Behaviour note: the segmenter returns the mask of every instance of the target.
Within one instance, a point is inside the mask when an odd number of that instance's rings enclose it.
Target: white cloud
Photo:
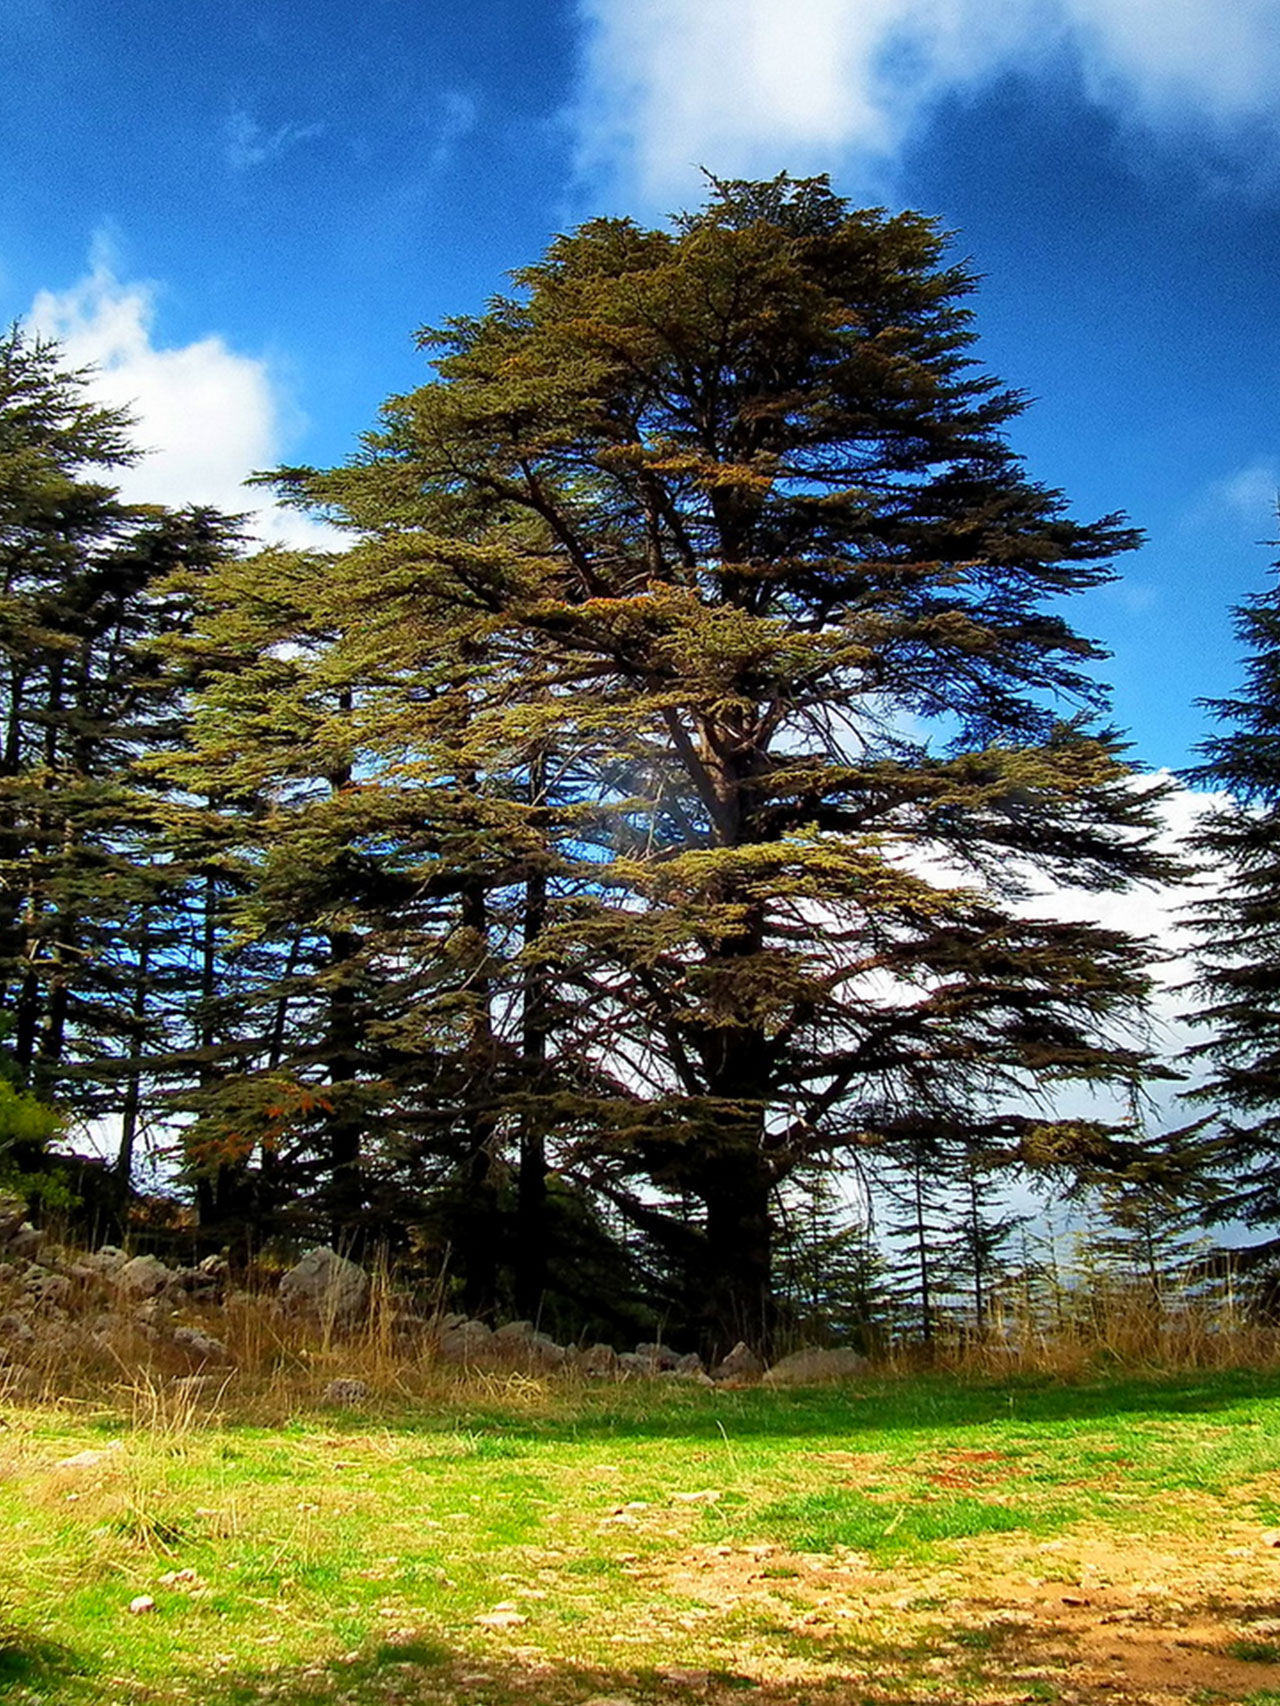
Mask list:
[[[1060,0],[1077,48],[1099,94],[1127,102],[1135,98],[1152,114],[1167,117],[1193,113],[1218,122],[1264,114],[1272,119],[1280,82],[1280,7],[1273,0],[1090,0]]]
[[[224,154],[228,165],[235,171],[245,171],[273,161],[292,148],[322,135],[326,127],[320,123],[300,124],[289,122],[267,131],[248,110],[236,107],[226,121]]]
[[[1214,482],[1210,489],[1208,507],[1215,511],[1227,510],[1249,525],[1269,528],[1274,533],[1280,494],[1280,465],[1274,457],[1259,456],[1244,466]]]
[[[65,292],[40,291],[26,319],[33,330],[59,341],[69,366],[95,368],[94,388],[106,401],[128,408],[135,417],[134,441],[147,454],[135,465],[112,475],[126,499],[171,505],[208,504],[230,513],[253,512],[251,526],[261,537],[285,543],[323,547],[333,544],[332,533],[303,518],[263,506],[262,494],[241,484],[249,473],[278,464],[284,446],[286,409],[266,361],[234,351],[221,336],[210,335],[184,345],[161,348],[154,339],[155,289],[148,283],[119,281],[105,255],[97,253],[88,274]]]
[[[1096,98],[1151,118],[1228,123],[1261,115],[1271,123],[1280,89],[1280,0],[1028,0],[721,0],[577,0],[584,29],[583,85],[575,110],[581,167],[622,180],[629,193],[662,205],[697,188],[692,168],[700,163],[723,175],[771,173],[783,162],[795,174],[829,168],[836,153],[856,155],[873,180],[942,94],[978,85],[1011,67],[1032,69],[1065,52],[1081,66]]]
[[[479,110],[475,99],[463,90],[447,90],[440,99],[437,112],[433,113],[434,141],[431,154],[431,165],[434,170],[440,171],[451,162],[459,144],[474,132],[479,120]]]

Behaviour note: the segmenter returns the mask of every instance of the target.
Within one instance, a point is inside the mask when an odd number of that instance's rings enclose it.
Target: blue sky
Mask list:
[[[0,96],[0,313],[60,334],[75,361],[96,361],[111,395],[134,402],[152,458],[134,477],[136,495],[245,506],[241,475],[279,460],[329,462],[345,457],[385,396],[427,376],[412,330],[479,305],[559,229],[602,210],[653,220],[700,199],[696,162],[722,174],[826,171],[855,202],[917,207],[940,217],[986,281],[976,302],[982,360],[1036,401],[1011,436],[1037,478],[1064,488],[1081,517],[1121,508],[1149,535],[1118,584],[1079,603],[1075,620],[1109,647],[1117,717],[1147,765],[1185,765],[1205,727],[1194,700],[1230,691],[1238,672],[1228,607],[1267,581],[1280,461],[1280,0],[808,0],[384,0],[286,7],[275,0],[4,0],[0,45],[10,71]]]

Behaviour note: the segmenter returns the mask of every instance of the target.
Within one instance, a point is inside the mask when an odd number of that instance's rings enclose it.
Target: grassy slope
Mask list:
[[[0,1660],[0,1701],[15,1702],[383,1703],[718,1699],[749,1691],[760,1701],[1147,1699],[1150,1675],[1125,1663],[1109,1691],[1071,1645],[1073,1609],[1129,1591],[1123,1639],[1216,1617],[1183,1686],[1172,1672],[1159,1698],[1280,1700],[1280,1557],[1261,1537],[1280,1521],[1280,1375],[1215,1374],[1077,1386],[915,1380],[794,1394],[645,1385],[558,1393],[521,1381],[489,1398],[459,1387],[412,1411],[295,1415],[270,1428],[135,1392],[116,1409],[0,1408],[0,1610],[9,1643]],[[89,1465],[56,1467],[86,1448],[104,1453]],[[130,1614],[135,1596],[154,1598],[154,1610]]]

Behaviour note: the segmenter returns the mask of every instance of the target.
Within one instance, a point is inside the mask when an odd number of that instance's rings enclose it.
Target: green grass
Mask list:
[[[9,1706],[110,1706],[110,1702],[386,1706],[397,1703],[566,1706],[621,1694],[639,1703],[752,1695],[766,1706],[812,1699],[894,1706],[956,1691],[979,1701],[1017,1672],[1017,1698],[1053,1698],[1052,1670],[1024,1652],[1020,1626],[981,1611],[980,1579],[966,1589],[974,1620],[956,1625],[947,1574],[999,1553],[1015,1562],[1043,1544],[1070,1546],[1082,1534],[1220,1551],[1223,1520],[1271,1523],[1269,1485],[1280,1471],[1280,1378],[1240,1373],[1069,1386],[917,1379],[811,1392],[714,1391],[665,1385],[451,1397],[404,1411],[296,1414],[276,1429],[222,1415],[136,1427],[131,1413],[9,1404],[0,1414],[0,1701]],[[1280,1665],[1280,1647],[1263,1627],[1231,1641],[1228,1658]],[[91,1468],[58,1470],[57,1461],[90,1448],[104,1453]],[[139,1595],[155,1609],[129,1612]]]

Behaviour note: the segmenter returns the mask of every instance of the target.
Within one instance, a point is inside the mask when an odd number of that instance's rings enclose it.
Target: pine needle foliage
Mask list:
[[[310,929],[346,940],[311,989],[351,988],[349,1046],[304,1071],[385,1110],[385,1149],[484,1173],[483,1156],[508,1153],[521,1169],[525,1294],[538,1279],[539,1178],[556,1165],[630,1220],[661,1253],[681,1308],[708,1345],[770,1336],[773,1193],[813,1157],[955,1131],[1007,1162],[1069,1167],[1111,1140],[1106,1122],[1058,1122],[1040,1104],[1062,1083],[1130,1084],[1149,1064],[1120,1028],[1146,994],[1142,948],[1120,932],[1031,914],[1030,877],[1104,890],[1161,874],[1148,842],[1154,789],[1134,784],[1094,673],[1101,653],[1059,613],[1060,600],[1101,583],[1136,536],[1115,517],[1078,524],[1060,494],[1030,481],[1004,436],[1023,403],[975,364],[970,274],[928,218],[853,209],[821,178],[711,182],[707,204],[660,231],[603,218],[561,237],[482,313],[420,334],[436,377],[390,403],[347,466],[278,474],[284,496],[349,530],[341,560],[262,559],[253,597],[298,619],[208,679],[188,784],[264,788],[262,882],[241,913],[246,930]]]
[[[1190,779],[1224,791],[1226,798],[1204,821],[1194,841],[1201,860],[1214,874],[1213,888],[1194,910],[1199,937],[1198,1016],[1207,1038],[1191,1052],[1211,1069],[1207,1081],[1193,1092],[1193,1099],[1213,1111],[1205,1148],[1224,1185],[1214,1210],[1218,1217],[1262,1225],[1280,1222],[1280,586],[1274,583],[1237,611],[1237,635],[1247,650],[1242,692],[1208,704],[1223,730],[1202,745],[1203,760]]]

